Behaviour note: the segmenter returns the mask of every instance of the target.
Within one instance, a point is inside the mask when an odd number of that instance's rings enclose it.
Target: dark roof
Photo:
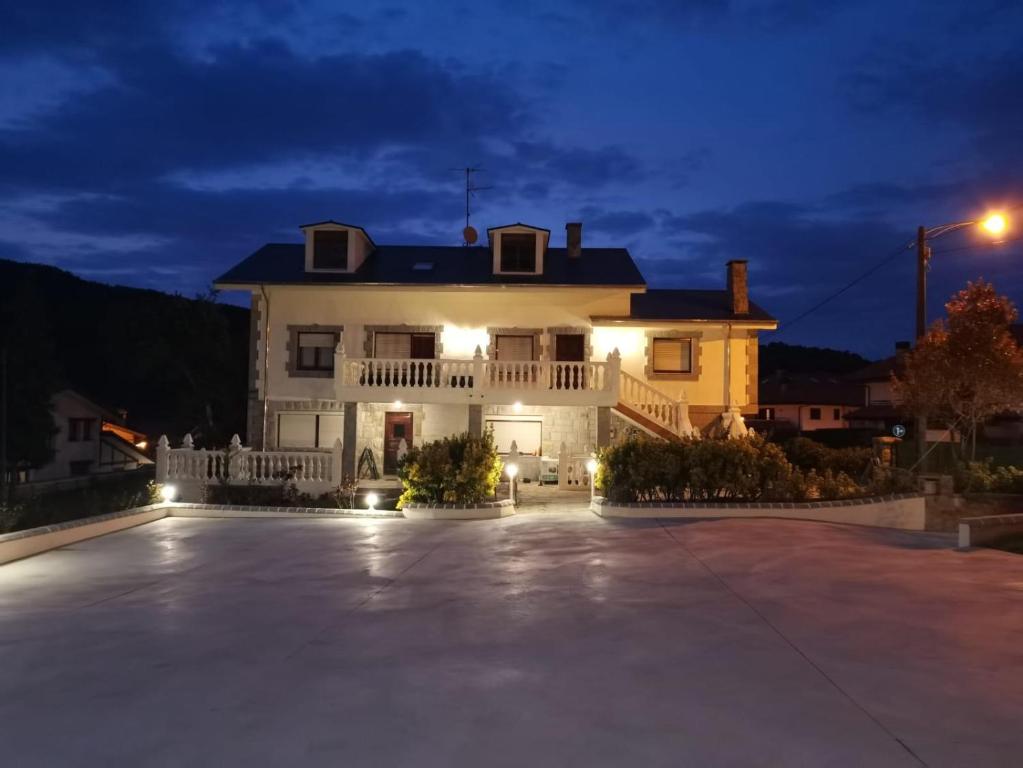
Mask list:
[[[622,248],[584,248],[580,258],[569,258],[565,248],[548,248],[544,258],[544,275],[494,275],[491,251],[488,247],[434,246],[377,246],[354,273],[305,272],[305,246],[301,244],[267,244],[217,279],[216,285],[289,284],[380,284],[461,285],[567,285],[590,286],[615,285],[644,286],[645,282],[628,251]],[[429,269],[414,269],[423,263],[434,265]]]
[[[893,374],[902,372],[902,359],[898,356],[892,356],[887,358],[871,363],[863,368],[846,376],[846,380],[857,382],[880,381],[886,381],[890,380]]]
[[[551,234],[549,229],[527,224],[520,222],[516,222],[516,223],[492,227],[487,228],[488,233],[493,231],[515,227],[522,227]]]
[[[856,420],[889,421],[895,421],[900,419],[903,415],[896,406],[889,404],[871,404],[846,413],[846,419],[850,421]]]
[[[731,300],[727,290],[655,289],[650,289],[645,293],[632,295],[631,302],[630,319],[643,320],[683,320],[690,319],[776,322],[774,318],[763,309],[751,301],[749,314],[737,315],[731,311]]]
[[[863,385],[847,382],[837,375],[825,373],[797,374],[780,371],[759,381],[759,404],[764,405],[786,404],[801,405],[863,405],[865,398]]]

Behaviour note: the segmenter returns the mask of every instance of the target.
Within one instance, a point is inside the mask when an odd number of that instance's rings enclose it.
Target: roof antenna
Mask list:
[[[463,246],[468,246],[477,242],[478,238],[478,231],[470,225],[470,218],[471,212],[470,203],[471,197],[475,196],[476,192],[493,188],[489,186],[480,187],[474,184],[472,174],[484,171],[484,168],[468,166],[463,168],[452,168],[448,170],[460,172],[465,174],[465,227],[463,230]]]

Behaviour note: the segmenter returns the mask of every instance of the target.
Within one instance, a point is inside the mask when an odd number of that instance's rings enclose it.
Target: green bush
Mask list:
[[[806,437],[795,437],[784,445],[786,458],[797,468],[805,472],[812,470],[819,474],[829,472],[835,475],[843,473],[853,478],[861,478],[865,476],[873,455],[871,448],[861,447],[833,448]]]
[[[967,462],[960,465],[956,471],[955,482],[957,490],[968,493],[981,493],[985,492],[1019,494],[1023,493],[1023,469],[1013,466],[996,466],[990,458],[982,462]]]
[[[491,432],[486,432],[478,438],[466,433],[425,444],[411,449],[397,470],[404,489],[398,501],[399,509],[410,503],[479,503],[494,498],[502,467]]]
[[[793,501],[840,499],[908,491],[915,485],[911,474],[893,470],[875,470],[868,485],[861,485],[851,474],[826,464],[833,456],[824,453],[825,466],[805,468],[793,466],[780,447],[757,436],[743,439],[658,441],[645,438],[632,438],[602,450],[595,484],[609,500],[620,503],[700,501]],[[840,467],[853,458],[850,454],[833,463]],[[868,465],[859,467],[859,458],[854,464],[862,477]],[[813,447],[797,446],[806,455]]]

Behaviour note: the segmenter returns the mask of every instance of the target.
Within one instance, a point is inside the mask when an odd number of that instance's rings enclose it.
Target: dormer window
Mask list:
[[[513,272],[536,273],[536,236],[532,233],[501,233],[501,272]]]
[[[313,255],[313,269],[348,270],[348,230],[320,230],[314,232]]]
[[[542,275],[544,271],[544,263],[550,234],[548,230],[519,223],[488,229],[494,274],[511,276]]]

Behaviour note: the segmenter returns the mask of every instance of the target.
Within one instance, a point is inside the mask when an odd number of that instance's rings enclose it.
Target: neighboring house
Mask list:
[[[850,427],[875,429],[881,431],[888,432],[897,424],[903,424],[909,427],[906,415],[899,410],[892,383],[892,376],[901,372],[905,355],[909,353],[911,346],[909,342],[896,342],[896,355],[875,362],[846,377],[847,381],[863,388],[863,406],[846,413]]]
[[[53,397],[52,408],[57,431],[53,439],[54,456],[51,463],[22,472],[21,482],[41,482],[63,480],[67,478],[132,470],[154,462],[145,455],[146,435],[126,427],[123,415],[110,412],[71,389],[64,389]]]
[[[368,447],[385,475],[394,472],[401,443],[412,446],[458,432],[492,429],[500,451],[507,452],[514,440],[520,453],[556,457],[562,444],[579,453],[607,443],[629,425],[663,437],[719,427],[735,433],[744,430],[741,414],[757,413],[757,334],[776,327],[776,320],[748,299],[746,261],[728,262],[727,290],[650,290],[626,248],[582,248],[582,224],[566,224],[567,248],[550,247],[550,230],[522,224],[491,228],[487,245],[466,247],[378,245],[362,227],[327,221],[303,226],[305,243],[266,245],[216,280],[216,288],[250,291],[252,309],[248,444],[254,447],[328,449],[341,439],[343,473],[355,475],[358,459]]]
[[[864,391],[861,385],[849,382],[837,375],[824,373],[806,374],[796,374],[779,371],[775,374],[760,381],[759,392],[760,411],[757,418],[762,422],[785,423],[798,431],[812,431],[820,429],[839,429],[848,427],[847,414],[864,404]]]

